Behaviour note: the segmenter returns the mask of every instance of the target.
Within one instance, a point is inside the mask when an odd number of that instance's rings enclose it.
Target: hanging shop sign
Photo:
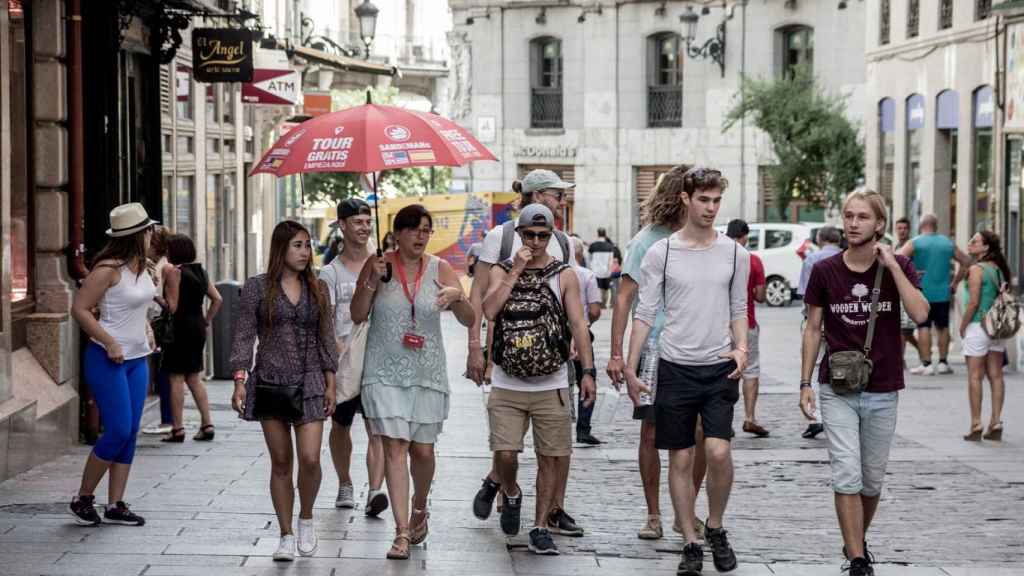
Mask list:
[[[247,104],[270,105],[294,105],[298,103],[300,98],[300,78],[299,73],[291,68],[285,51],[256,49],[255,54],[255,66],[253,73],[252,82],[242,84],[242,101]]]
[[[210,83],[215,82],[248,82],[252,80],[254,71],[252,33],[249,29],[211,28],[197,28],[192,31],[192,49],[194,74],[197,81]]]
[[[330,93],[303,93],[303,113],[309,116],[317,116],[330,113],[332,110],[332,101]]]

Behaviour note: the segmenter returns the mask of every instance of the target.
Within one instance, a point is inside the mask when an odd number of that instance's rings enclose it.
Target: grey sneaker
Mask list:
[[[355,508],[354,493],[352,482],[348,482],[340,484],[335,504],[335,508],[346,508],[351,509]]]

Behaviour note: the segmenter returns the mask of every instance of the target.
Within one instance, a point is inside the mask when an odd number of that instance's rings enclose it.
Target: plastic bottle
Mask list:
[[[640,399],[641,405],[653,405],[657,381],[657,369],[659,358],[657,340],[654,338],[649,338],[646,344],[643,359],[644,361],[641,367],[640,379],[642,383],[648,387],[650,391],[640,393]]]

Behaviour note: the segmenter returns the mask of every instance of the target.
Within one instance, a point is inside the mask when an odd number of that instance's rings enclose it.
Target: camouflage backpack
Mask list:
[[[494,361],[507,374],[516,378],[540,377],[556,373],[569,359],[570,332],[565,311],[558,296],[549,286],[548,279],[569,267],[564,263],[553,261],[541,270],[527,270],[518,278],[495,323],[492,350]],[[511,268],[511,260],[499,264],[507,273]]]

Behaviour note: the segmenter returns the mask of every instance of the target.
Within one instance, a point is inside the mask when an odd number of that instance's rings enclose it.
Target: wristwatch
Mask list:
[[[585,376],[588,375],[595,379],[596,381],[597,376],[597,372],[595,368],[584,368],[581,370],[581,374]]]

